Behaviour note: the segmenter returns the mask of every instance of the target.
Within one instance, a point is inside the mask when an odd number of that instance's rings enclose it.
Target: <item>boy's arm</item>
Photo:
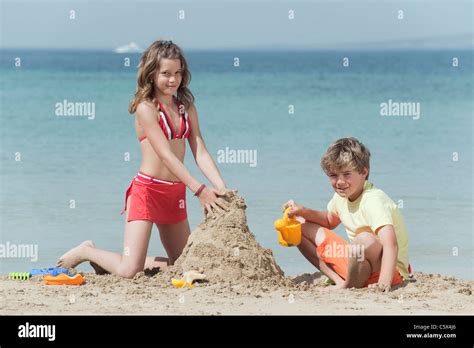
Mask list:
[[[333,229],[339,225],[341,221],[338,216],[330,212],[326,211],[320,211],[309,209],[310,208],[303,207],[301,214],[298,214],[301,216],[307,221],[315,223],[321,226],[329,229]]]
[[[385,286],[391,287],[392,279],[395,271],[398,255],[398,246],[395,231],[393,225],[384,225],[378,229],[377,233],[380,238],[383,248],[380,274],[379,278],[378,283]]]

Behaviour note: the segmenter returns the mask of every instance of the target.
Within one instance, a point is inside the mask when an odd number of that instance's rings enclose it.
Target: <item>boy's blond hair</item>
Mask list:
[[[331,144],[322,158],[320,163],[324,172],[328,175],[332,172],[348,168],[356,170],[361,174],[365,168],[370,169],[370,152],[358,139],[350,137],[352,138],[342,138]]]

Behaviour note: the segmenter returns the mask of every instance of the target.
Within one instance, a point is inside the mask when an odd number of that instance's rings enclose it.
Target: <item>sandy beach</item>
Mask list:
[[[273,285],[254,287],[248,285],[214,284],[198,284],[193,288],[176,289],[169,283],[161,283],[157,277],[149,277],[142,273],[130,280],[124,279],[109,275],[85,274],[87,282],[80,286],[53,286],[43,285],[41,279],[37,277],[26,281],[14,281],[2,276],[1,283],[0,314],[80,314],[189,315],[295,314],[299,315],[364,314],[384,314],[388,315],[401,314],[473,314],[473,282],[457,280],[451,277],[419,273],[415,273],[416,281],[389,293],[377,293],[367,289],[356,289],[328,291],[322,283],[319,273],[299,277],[302,282],[293,286],[280,287]]]
[[[275,261],[271,250],[261,247],[247,226],[244,200],[234,191],[228,197],[230,211],[221,216],[209,217],[193,231],[182,254],[174,265],[162,271],[141,272],[132,279],[125,279],[107,274],[84,273],[87,282],[80,286],[44,285],[39,275],[25,281],[11,280],[6,276],[0,277],[0,314],[67,314],[202,315],[265,315],[298,315],[383,314],[387,315],[402,314],[474,314],[472,293],[474,281],[461,280],[448,276],[418,273],[401,287],[385,293],[370,289],[329,290],[324,283],[325,277],[318,272],[288,278]],[[171,283],[171,278],[180,278],[188,271],[199,271],[207,277],[203,280],[195,283],[193,288],[175,288]]]

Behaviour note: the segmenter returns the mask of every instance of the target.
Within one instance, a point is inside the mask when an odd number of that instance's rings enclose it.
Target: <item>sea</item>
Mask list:
[[[296,249],[279,246],[273,224],[282,215],[281,205],[290,199],[315,210],[323,210],[334,193],[318,162],[331,143],[342,137],[356,137],[371,150],[370,181],[389,195],[402,211],[410,237],[409,258],[413,270],[473,280],[473,50],[315,51],[185,51],[192,75],[190,88],[195,97],[203,138],[228,187],[237,190],[246,200],[248,226],[261,245],[272,250],[277,262],[288,275],[317,271]],[[126,110],[135,90],[140,53],[119,54],[107,51],[2,49],[0,53],[1,104],[0,183],[0,273],[28,271],[32,268],[53,267],[57,258],[70,248],[89,238],[100,248],[122,252],[125,216],[119,214],[124,204],[125,192],[140,166],[140,148],[134,130],[134,118]],[[202,212],[198,201],[188,189],[187,200],[189,222],[193,230],[202,220]],[[149,248],[149,255],[165,255],[155,226]],[[205,180],[187,147],[185,165],[198,180]],[[87,107],[70,115],[59,106],[85,102]],[[347,239],[343,226],[335,230]],[[91,270],[86,263],[79,270]]]

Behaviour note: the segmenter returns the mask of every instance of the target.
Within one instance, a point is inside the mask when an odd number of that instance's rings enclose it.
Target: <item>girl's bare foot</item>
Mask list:
[[[85,254],[88,248],[93,248],[95,247],[92,241],[89,240],[84,242],[73,248],[60,257],[57,263],[58,267],[70,268],[74,268],[81,263],[85,261]]]

